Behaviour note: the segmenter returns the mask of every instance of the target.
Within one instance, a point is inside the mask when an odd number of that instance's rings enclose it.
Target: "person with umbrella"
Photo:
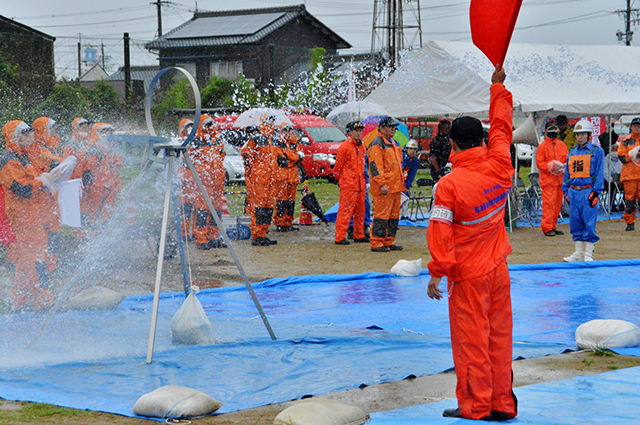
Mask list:
[[[398,227],[401,201],[401,192],[405,190],[402,162],[402,150],[393,138],[397,124],[395,120],[387,115],[380,119],[378,127],[379,135],[374,138],[369,145],[367,153],[369,161],[369,168],[371,180],[370,185],[373,201],[374,218],[371,229],[371,251],[378,252],[398,251],[402,250],[402,246],[394,244]]]
[[[348,137],[340,146],[337,153],[333,173],[334,177],[339,181],[340,193],[339,207],[336,222],[335,244],[342,245],[350,244],[346,237],[350,221],[353,216],[353,224],[354,242],[360,243],[364,242],[369,243],[370,239],[364,232],[365,199],[366,195],[365,166],[365,149],[361,141],[364,125],[358,121],[354,121],[347,124],[345,129]]]
[[[249,175],[244,177],[250,179],[249,184],[252,188],[251,228],[252,246],[266,246],[277,244],[277,241],[267,238],[267,233],[272,220],[274,205],[273,176],[276,165],[276,158],[273,141],[275,130],[275,116],[265,113],[260,119],[259,132],[248,140],[241,150],[241,154],[245,160],[245,164],[251,171]]]

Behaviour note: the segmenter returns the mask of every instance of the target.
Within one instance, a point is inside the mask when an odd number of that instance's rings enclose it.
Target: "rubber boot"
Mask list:
[[[585,252],[586,242],[582,241],[575,241],[575,252],[568,257],[564,257],[564,262],[569,262],[584,261],[585,257]]]
[[[586,244],[584,257],[584,261],[593,261],[593,254],[595,247],[595,243],[591,243],[587,242]]]

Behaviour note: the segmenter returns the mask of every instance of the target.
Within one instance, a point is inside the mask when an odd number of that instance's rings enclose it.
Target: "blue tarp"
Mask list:
[[[575,377],[570,379],[527,386],[514,389],[519,401],[519,413],[517,418],[504,423],[511,424],[528,424],[543,425],[566,424],[637,424],[640,417],[640,367],[636,367],[584,377]],[[442,418],[443,409],[457,407],[456,400],[446,400],[440,402],[372,414],[370,425],[392,425],[439,424],[446,425],[479,423],[471,420]]]
[[[163,294],[161,298],[154,364],[145,365],[152,299],[150,295],[127,298],[116,310],[99,312],[68,312],[56,314],[32,349],[26,349],[45,317],[33,313],[0,316],[0,398],[45,402],[64,406],[132,415],[132,406],[140,395],[166,384],[183,385],[199,389],[224,403],[221,413],[350,388],[440,372],[452,368],[446,300],[432,301],[426,295],[427,274],[412,278],[399,278],[387,274],[371,273],[355,275],[323,275],[272,279],[253,285],[279,341],[271,342],[245,287],[235,287],[203,290],[198,295],[216,332],[218,344],[201,347],[176,347],[171,344],[170,320],[185,298],[179,293]],[[514,320],[514,356],[531,357],[557,353],[574,348],[574,331],[581,323],[594,319],[622,319],[640,324],[640,260],[511,266]],[[626,350],[628,354],[640,355],[640,348]]]

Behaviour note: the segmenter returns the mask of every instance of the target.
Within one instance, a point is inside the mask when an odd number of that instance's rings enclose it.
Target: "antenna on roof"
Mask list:
[[[197,1],[195,1],[195,13],[196,13],[198,12],[198,8]]]

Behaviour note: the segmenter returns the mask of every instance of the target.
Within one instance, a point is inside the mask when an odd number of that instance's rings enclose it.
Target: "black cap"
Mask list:
[[[484,136],[482,124],[480,120],[469,116],[465,116],[454,119],[451,127],[450,138],[455,141],[471,140],[476,141],[482,141]]]
[[[563,114],[559,115],[558,115],[555,120],[556,124],[568,123],[568,120],[566,115],[561,115]]]
[[[364,129],[364,125],[359,121],[352,121],[347,124],[346,123],[345,130],[347,133],[354,130],[360,129]]]
[[[387,116],[382,116],[380,119],[379,123],[379,127],[388,127],[397,126],[397,122],[391,117]]]
[[[550,119],[550,120],[547,121],[545,125],[545,130],[548,132],[559,132],[559,130],[556,124],[555,120]]]
[[[632,119],[631,124],[640,124],[640,117],[636,117]]]

